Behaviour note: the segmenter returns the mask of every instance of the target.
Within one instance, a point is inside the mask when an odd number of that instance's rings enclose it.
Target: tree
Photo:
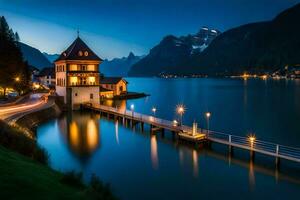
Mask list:
[[[6,21],[5,17],[1,16],[0,19],[0,86],[4,88],[4,91],[9,87],[13,88],[19,92],[28,89],[29,85],[29,71],[27,63],[23,62],[23,57],[20,49],[18,43],[19,38],[18,33],[14,34],[13,30],[9,28],[9,26]],[[5,91],[3,95],[5,96]]]
[[[15,32],[15,40],[18,44],[20,42],[20,38],[18,32]]]

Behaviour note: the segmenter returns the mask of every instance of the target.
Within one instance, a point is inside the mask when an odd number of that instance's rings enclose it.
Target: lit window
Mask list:
[[[83,52],[81,51],[79,51],[78,54],[79,56],[83,56]]]

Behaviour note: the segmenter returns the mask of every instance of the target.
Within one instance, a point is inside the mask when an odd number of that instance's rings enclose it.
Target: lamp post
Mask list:
[[[254,143],[256,139],[257,138],[253,135],[251,135],[250,137],[249,135],[250,147],[253,148],[254,147]]]
[[[183,119],[183,115],[185,111],[185,107],[182,105],[177,105],[176,110],[177,112],[180,116],[180,124],[182,127]]]
[[[254,151],[254,143],[256,139],[255,135],[251,135],[248,137],[250,144],[250,158],[252,162],[253,162],[255,154]]]
[[[16,78],[15,76],[15,81],[17,84],[16,85],[18,93],[19,96],[20,94],[20,89],[19,91],[20,87],[19,86],[20,78],[18,75]]]
[[[205,115],[207,122],[207,132],[209,136],[209,123],[211,115],[211,113],[210,112],[206,112]]]
[[[153,107],[152,110],[154,117],[155,115],[157,110],[156,107]]]
[[[130,108],[132,112],[132,119],[134,116],[134,104],[131,104]]]

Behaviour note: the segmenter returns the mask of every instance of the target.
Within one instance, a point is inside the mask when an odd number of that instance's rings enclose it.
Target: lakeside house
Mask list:
[[[56,82],[55,69],[54,67],[49,67],[42,69],[38,75],[36,76],[39,83],[43,85],[48,87],[52,87],[55,86]]]
[[[104,61],[96,55],[82,40],[79,35],[74,42],[64,51],[61,54],[55,62],[54,75],[50,74],[51,70],[46,68],[45,73],[41,72],[41,82],[45,83],[45,85],[50,84],[54,81],[56,92],[58,95],[63,97],[65,103],[73,109],[79,108],[80,104],[87,103],[95,104],[100,103],[100,99],[111,99],[120,97],[124,98],[137,97],[138,93],[132,93],[130,97],[127,91],[127,86],[128,82],[122,77],[102,77],[100,74],[99,65]]]
[[[64,51],[61,54],[55,62],[56,80],[56,93],[64,98],[64,103],[68,105],[73,109],[79,108],[79,105],[83,103],[100,103],[100,85],[99,83],[100,79],[99,66],[103,60],[96,55],[81,39],[79,35],[74,42]]]
[[[100,80],[100,86],[101,86],[100,90],[100,94],[101,98],[112,98],[116,96],[119,96],[123,94],[127,93],[127,86],[128,82],[124,79],[121,77],[105,77]]]

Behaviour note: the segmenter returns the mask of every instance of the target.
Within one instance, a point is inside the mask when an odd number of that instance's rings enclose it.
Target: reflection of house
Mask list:
[[[54,86],[55,84],[55,72],[54,67],[50,67],[42,69],[37,77],[38,80],[41,84],[49,87],[50,86]]]
[[[68,49],[63,52],[55,62],[56,72],[56,90],[57,94],[64,97],[64,102],[69,105],[71,105],[73,109],[77,107],[83,103],[100,103],[99,94],[99,71],[98,69],[99,65],[103,60],[97,56],[78,36],[77,39],[72,43]]]
[[[72,152],[81,157],[85,157],[90,155],[94,152],[99,148],[100,144],[99,122],[97,116],[92,114],[83,114],[74,112],[71,115],[65,116],[58,121],[59,128],[61,133],[64,137]]]
[[[100,95],[101,99],[106,99],[104,98],[108,99],[112,99],[114,97],[114,93],[113,90],[108,89],[101,87],[100,88]]]
[[[104,78],[100,80],[101,89],[100,90],[100,95],[106,97],[105,95],[111,96],[111,95],[115,96],[120,95],[127,92],[127,86],[128,82],[124,79],[121,77],[104,77]]]

